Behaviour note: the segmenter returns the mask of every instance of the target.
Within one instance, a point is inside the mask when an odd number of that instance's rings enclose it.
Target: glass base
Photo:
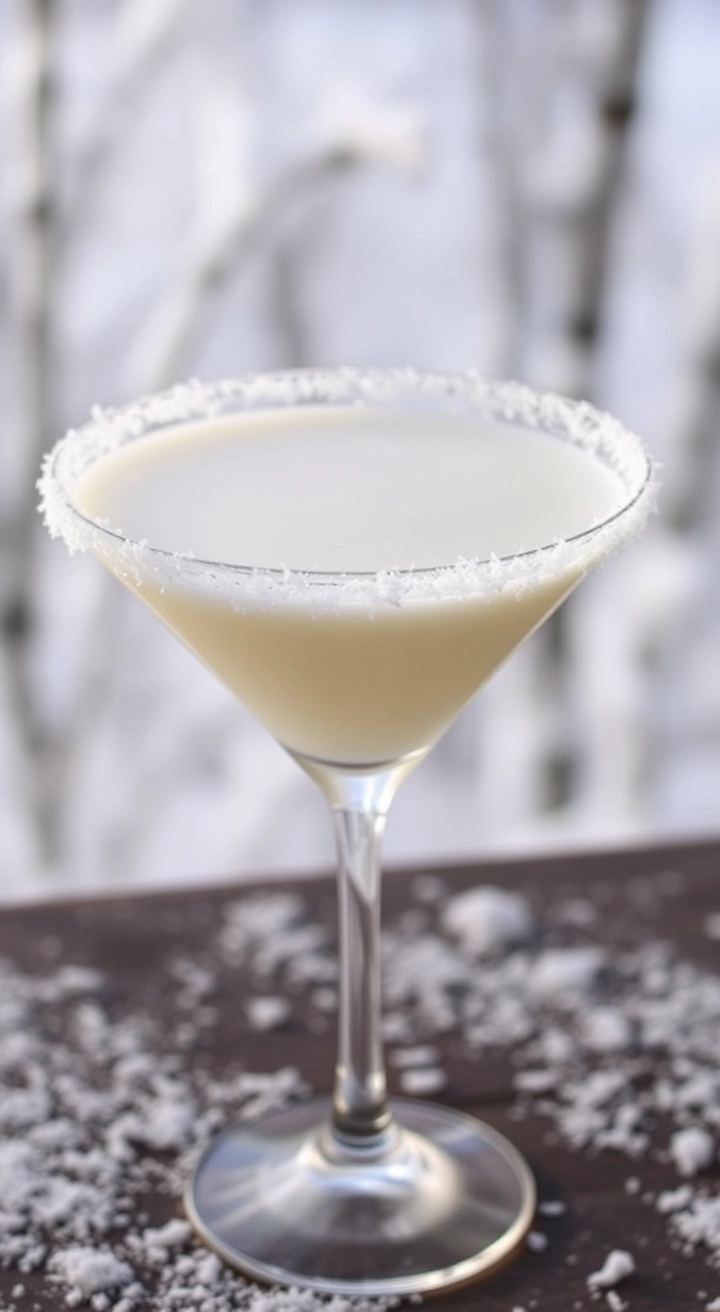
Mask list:
[[[422,1293],[464,1283],[503,1264],[524,1239],[535,1210],[535,1186],[529,1167],[511,1144],[487,1125],[444,1107],[398,1099],[391,1104],[395,1119],[388,1130],[364,1148],[349,1144],[330,1127],[328,1100],[317,1099],[230,1129],[213,1142],[198,1164],[186,1195],[187,1214],[201,1237],[230,1265],[265,1282],[333,1293],[379,1295]]]

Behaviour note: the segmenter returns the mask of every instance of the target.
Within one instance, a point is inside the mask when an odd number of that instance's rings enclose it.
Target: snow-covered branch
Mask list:
[[[91,221],[104,181],[128,137],[132,125],[152,84],[153,70],[176,36],[181,17],[189,0],[122,0],[106,44],[112,50],[106,98],[87,138],[72,159],[66,190],[67,198],[59,216],[58,241],[63,248],[70,243],[77,246]]]
[[[562,0],[554,20],[559,26],[550,106],[546,109],[548,129],[528,155],[521,182],[534,227],[531,236],[536,264],[548,270],[540,297],[547,305],[543,330],[533,352],[530,374],[535,383],[574,395],[587,396],[593,391],[593,353],[598,336],[611,221],[622,171],[627,133],[635,102],[635,86],[650,0],[606,0],[600,5],[568,7]]]
[[[51,150],[53,0],[28,0],[19,10],[4,52],[16,144],[7,180],[8,236],[12,244],[12,259],[8,262],[9,310],[13,321],[17,367],[18,457],[12,504],[4,506],[3,536],[6,540],[0,602],[0,630],[7,688],[6,711],[16,721],[9,729],[15,749],[23,803],[29,829],[34,829],[40,851],[50,843],[47,821],[46,793],[37,758],[38,725],[29,675],[29,649],[33,638],[35,558],[37,518],[34,512],[37,469],[48,442],[52,379],[52,173]]]
[[[717,447],[720,430],[720,158],[719,154],[710,163],[700,185],[695,209],[685,283],[679,307],[680,364],[677,376],[669,389],[664,434],[669,451],[668,466],[670,478],[663,511],[670,524],[684,531],[700,531],[712,515],[713,508],[708,499],[713,497],[718,475]]]
[[[190,349],[211,302],[265,245],[271,244],[278,223],[284,221],[299,203],[315,195],[343,174],[362,167],[384,165],[415,173],[422,162],[422,125],[416,113],[406,110],[353,116],[348,106],[348,112],[333,116],[331,127],[319,122],[316,147],[257,192],[241,187],[219,215],[212,200],[213,188],[201,188],[195,227],[190,237],[187,261],[177,279],[177,288],[150,318],[132,349],[128,370],[131,389],[142,391],[172,383],[187,371]],[[211,208],[202,202],[209,195]]]

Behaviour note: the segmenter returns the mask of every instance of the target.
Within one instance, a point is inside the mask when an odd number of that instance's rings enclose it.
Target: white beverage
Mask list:
[[[583,448],[540,432],[481,419],[362,409],[309,406],[184,424],[135,441],[98,460],[80,479],[72,496],[79,511],[155,548],[228,565],[281,570],[371,573],[454,566],[458,561],[515,556],[585,532],[626,506],[627,490],[619,476]],[[105,557],[125,583],[236,693],[277,739],[293,752],[349,766],[388,762],[432,745],[491,672],[557,606],[598,558],[591,536],[584,551],[553,568],[551,551],[536,572],[472,593],[427,594],[392,605],[381,585],[312,605],[307,590],[279,592],[276,602],[244,600],[180,576],[157,582],[150,569],[128,570],[121,561]]]

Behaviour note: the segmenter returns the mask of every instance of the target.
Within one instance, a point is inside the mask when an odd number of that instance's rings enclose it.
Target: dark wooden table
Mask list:
[[[167,1012],[167,1047],[175,1043],[178,976],[166,967],[178,955],[213,973],[213,996],[197,999],[197,1007],[211,1008],[200,1040],[178,1048],[180,1063],[197,1061],[218,1078],[232,1064],[260,1072],[295,1066],[315,1090],[330,1090],[334,1057],[334,1019],[316,1008],[318,980],[309,988],[270,975],[259,984],[247,962],[233,963],[214,949],[229,904],[250,895],[296,889],[305,901],[308,921],[334,930],[335,894],[332,879],[325,877],[295,883],[248,885],[7,909],[0,914],[0,952],[29,976],[44,975],[64,963],[102,971],[101,1003],[110,1017],[148,1013],[161,1022]],[[547,1118],[534,1112],[518,1119],[512,1052],[485,1053],[481,1061],[464,1051],[453,1029],[429,1038],[441,1051],[448,1084],[437,1098],[482,1117],[512,1138],[533,1166],[541,1199],[563,1200],[564,1214],[538,1218],[538,1228],[548,1238],[544,1252],[527,1251],[484,1284],[434,1299],[434,1308],[569,1312],[609,1304],[593,1302],[585,1281],[613,1248],[631,1249],[638,1269],[617,1291],[632,1312],[699,1308],[720,1294],[720,1273],[711,1269],[703,1249],[687,1256],[669,1240],[667,1220],[652,1203],[652,1195],[679,1184],[677,1173],[653,1150],[634,1163],[621,1152],[573,1150],[557,1139]],[[483,882],[524,892],[540,916],[552,905],[592,904],[597,910],[596,941],[629,946],[652,941],[670,941],[679,956],[712,973],[718,968],[718,944],[707,932],[707,917],[720,910],[720,842],[679,847],[471,865],[437,871],[453,893]],[[58,1293],[47,1286],[43,1267],[19,1278],[17,1271],[0,1272],[0,1308],[58,1307]],[[411,907],[419,908],[417,871],[390,872],[385,880],[383,921],[392,928]],[[276,994],[284,989],[291,1008],[285,1023],[262,1034],[249,1023],[244,1003],[251,992]],[[148,1214],[157,1225],[182,1212],[178,1198],[163,1193],[148,1200]],[[702,1177],[711,1191],[720,1185],[717,1165]],[[667,1143],[667,1127],[656,1126],[657,1144]],[[628,1177],[642,1180],[635,1192],[628,1192]],[[11,1295],[21,1279],[26,1289],[22,1297]],[[397,1087],[398,1071],[390,1065],[390,1085]]]

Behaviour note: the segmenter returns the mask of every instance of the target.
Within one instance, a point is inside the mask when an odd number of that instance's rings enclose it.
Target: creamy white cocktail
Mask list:
[[[627,494],[619,476],[585,451],[553,437],[483,419],[309,407],[299,412],[238,416],[175,428],[121,448],[96,464],[79,480],[73,496],[79,510],[136,541],[210,562],[282,570],[359,574],[433,569],[475,559],[513,556],[575,536],[620,510]],[[584,556],[539,567],[535,576],[480,595],[411,597],[394,606],[372,595],[343,597],[341,588],[321,601],[301,593],[254,600],[216,592],[182,577],[158,582],[151,571],[121,572],[142,599],[214,670],[288,749],[316,758],[351,765],[390,761],[430,746],[497,665],[557,605],[595,560],[591,541]]]
[[[379,847],[385,817],[397,787],[489,675],[604,557],[642,528],[651,502],[649,462],[638,440],[614,420],[588,406],[467,375],[342,370],[266,375],[181,387],[117,411],[103,412],[61,442],[46,462],[40,487],[48,527],[71,547],[92,550],[235,692],[318,783],[333,808],[339,859],[339,1046],[333,1099],[315,1099],[227,1130],[201,1157],[188,1192],[187,1211],[200,1234],[229,1262],[264,1280],[345,1294],[409,1295],[458,1284],[498,1266],[521,1244],[535,1210],[533,1177],[515,1149],[494,1129],[445,1106],[387,1099],[380,1038]]]

